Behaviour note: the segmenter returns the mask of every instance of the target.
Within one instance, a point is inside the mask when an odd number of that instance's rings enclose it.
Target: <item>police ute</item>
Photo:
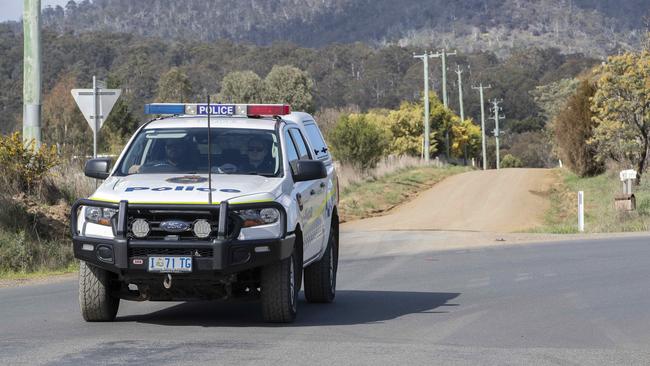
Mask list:
[[[80,260],[79,297],[81,312],[85,321],[113,321],[116,317],[120,300],[145,301],[177,301],[231,299],[256,299],[260,300],[264,320],[270,322],[291,322],[295,319],[298,295],[304,280],[304,296],[308,302],[327,303],[334,301],[339,250],[338,181],[329,150],[313,117],[307,113],[291,112],[290,106],[278,104],[211,104],[209,98],[205,104],[181,104],[161,103],[145,105],[145,113],[158,116],[139,128],[114,163],[108,158],[89,159],[84,168],[86,176],[104,180],[91,197],[77,200],[71,209],[71,226],[74,255]]]

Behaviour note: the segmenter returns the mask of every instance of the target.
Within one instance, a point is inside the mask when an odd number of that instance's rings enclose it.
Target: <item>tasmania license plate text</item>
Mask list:
[[[148,258],[148,272],[174,273],[192,272],[192,257],[170,256],[153,256]]]

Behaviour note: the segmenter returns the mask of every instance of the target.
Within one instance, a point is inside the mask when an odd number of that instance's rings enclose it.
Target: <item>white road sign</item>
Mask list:
[[[83,114],[94,133],[97,126],[100,129],[121,94],[121,89],[99,89],[98,87],[97,92],[98,104],[97,102],[98,116],[98,124],[95,120],[95,111],[96,107],[95,102],[95,91],[92,89],[72,89],[71,92],[79,108]]]
[[[637,172],[634,170],[624,170],[620,172],[619,176],[621,181],[631,180],[635,180],[637,177]]]

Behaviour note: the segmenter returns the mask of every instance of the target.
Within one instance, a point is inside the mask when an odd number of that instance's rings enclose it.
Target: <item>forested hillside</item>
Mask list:
[[[222,78],[231,71],[251,70],[263,77],[276,65],[292,65],[306,71],[314,82],[314,106],[316,110],[331,107],[357,106],[362,110],[373,108],[395,108],[403,101],[419,99],[422,88],[422,63],[412,57],[415,48],[394,46],[376,49],[362,44],[336,45],[315,49],[280,43],[269,46],[240,45],[229,41],[209,42],[176,42],[121,34],[91,33],[76,35],[45,32],[43,43],[43,82],[44,104],[48,104],[48,96],[57,83],[72,79],[75,87],[88,87],[93,74],[124,90],[123,99],[137,116],[141,118],[142,105],[155,99],[160,77],[172,67],[177,67],[188,76],[191,89],[190,99],[199,100],[208,92],[214,94],[220,92]],[[535,87],[573,76],[594,64],[595,60],[579,55],[563,55],[557,49],[516,49],[509,58],[502,60],[491,53],[476,53],[460,55],[449,59],[450,70],[458,64],[465,68],[464,83],[466,114],[476,119],[479,115],[478,94],[470,87],[479,82],[493,85],[488,96],[504,98],[504,108],[508,113],[508,126],[522,130],[540,128],[544,123],[543,116],[529,93]],[[12,31],[8,26],[0,26],[0,105],[4,109],[0,116],[0,131],[5,132],[13,129],[20,120],[22,87],[22,34]],[[440,92],[441,71],[439,61],[431,60],[431,89]],[[448,88],[451,108],[458,110],[456,76],[450,73]]]
[[[307,47],[322,46],[333,43],[365,42],[378,44],[397,43],[404,45],[435,46],[445,45],[468,51],[482,50],[503,53],[513,47],[539,46],[544,47],[558,47],[566,52],[579,52],[592,55],[603,55],[615,49],[633,47],[639,44],[644,26],[644,17],[650,14],[650,2],[643,0],[444,0],[247,0],[243,1],[221,0],[187,0],[179,1],[157,0],[143,1],[121,0],[79,0],[70,2],[64,7],[44,9],[44,25],[62,32],[110,31],[178,39],[212,41],[224,38],[266,45],[279,40],[290,41]]]

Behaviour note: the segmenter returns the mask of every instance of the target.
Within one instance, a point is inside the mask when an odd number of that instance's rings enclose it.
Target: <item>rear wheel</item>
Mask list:
[[[335,230],[332,227],[330,234],[326,251],[321,260],[312,264],[305,268],[304,277],[304,291],[306,300],[313,303],[329,303],[334,300],[336,292],[336,279],[338,264],[338,242]]]
[[[119,306],[120,298],[111,295],[111,282],[113,274],[103,269],[91,265],[81,260],[79,275],[79,302],[83,318],[88,322],[111,321],[115,319]]]
[[[297,303],[298,293],[301,286],[300,279],[301,281],[302,262],[297,256],[295,251],[291,256],[279,262],[266,266],[262,270],[261,285],[262,289],[261,300],[264,320],[268,322],[281,323],[289,323],[294,321],[297,313]]]

